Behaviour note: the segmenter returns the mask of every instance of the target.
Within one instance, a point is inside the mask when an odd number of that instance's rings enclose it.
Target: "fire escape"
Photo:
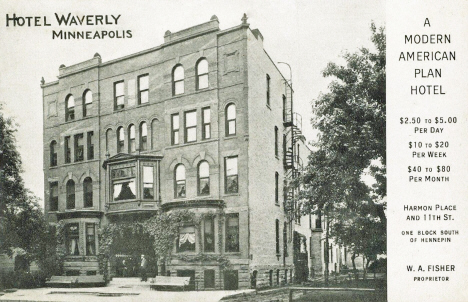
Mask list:
[[[291,81],[285,81],[285,93],[283,97],[283,124],[284,128],[283,137],[283,162],[285,173],[284,188],[284,209],[288,216],[291,223],[294,219],[298,223],[300,218],[299,209],[295,196],[297,190],[291,187],[291,181],[295,179],[298,176],[303,165],[299,152],[299,147],[298,143],[302,136],[302,117],[300,114],[293,111],[293,91]]]

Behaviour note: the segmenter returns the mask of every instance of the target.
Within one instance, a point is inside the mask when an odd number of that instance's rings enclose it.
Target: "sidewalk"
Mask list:
[[[81,288],[49,288],[27,289],[21,289],[13,293],[6,293],[0,297],[1,302],[56,302],[76,302],[80,301],[93,302],[123,301],[136,302],[152,302],[157,301],[172,302],[188,301],[201,302],[216,302],[226,296],[253,291],[251,290],[221,291],[188,291],[184,292],[166,291],[155,291],[145,287],[138,286],[134,287],[124,288],[117,286],[109,286],[105,287]]]

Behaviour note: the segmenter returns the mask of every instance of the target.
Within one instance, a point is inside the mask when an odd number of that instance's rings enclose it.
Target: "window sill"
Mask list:
[[[280,204],[277,202],[275,202],[275,206],[280,207]]]
[[[241,252],[227,252],[226,250],[225,255],[234,256],[241,256]]]
[[[280,160],[280,157],[277,155],[275,155],[275,158],[278,160]]]
[[[229,140],[237,138],[237,136],[235,135],[228,135],[230,136],[226,136],[222,139],[226,140]]]
[[[271,112],[271,108],[270,103],[269,105],[267,102],[266,106]]]
[[[137,108],[145,107],[151,105],[149,101],[145,103],[140,103],[135,106]]]
[[[196,251],[184,251],[182,252],[176,252],[177,255],[197,255]]]
[[[172,94],[171,98],[168,98],[170,99],[177,98],[178,98],[191,95],[215,90],[216,88],[211,87],[207,87],[202,89],[189,92],[185,91],[183,93],[177,94]],[[168,99],[163,100],[165,101],[168,100]]]
[[[173,144],[170,146],[166,147],[166,149],[170,149],[180,147],[187,146],[191,146],[199,144],[207,143],[216,141],[218,139],[212,138],[210,139],[203,140],[201,141],[197,141],[181,144]]]
[[[132,199],[128,200],[122,200],[114,201],[110,201],[110,204],[120,204],[124,203],[135,202],[140,201],[137,199]]]
[[[240,193],[224,193],[223,197],[224,196],[228,197],[231,196],[240,196]]]
[[[54,169],[62,167],[75,165],[83,163],[96,162],[100,160],[97,159],[92,159],[88,160],[85,160],[77,162],[64,163],[63,165],[53,166],[55,167],[50,167],[50,169]]]

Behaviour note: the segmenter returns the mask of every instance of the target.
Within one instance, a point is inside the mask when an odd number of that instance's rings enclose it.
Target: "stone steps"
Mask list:
[[[123,278],[117,278],[115,277],[110,281],[109,286],[110,286],[122,288],[141,287],[149,288],[150,286],[149,277],[147,282],[142,282],[139,277]]]

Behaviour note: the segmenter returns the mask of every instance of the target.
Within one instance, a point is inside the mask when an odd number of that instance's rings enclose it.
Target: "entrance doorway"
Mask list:
[[[191,290],[195,290],[195,270],[177,270],[177,276],[180,277],[190,277],[190,281],[188,289]]]
[[[238,288],[238,271],[236,270],[228,270],[224,271],[224,289],[227,290],[237,290]]]

